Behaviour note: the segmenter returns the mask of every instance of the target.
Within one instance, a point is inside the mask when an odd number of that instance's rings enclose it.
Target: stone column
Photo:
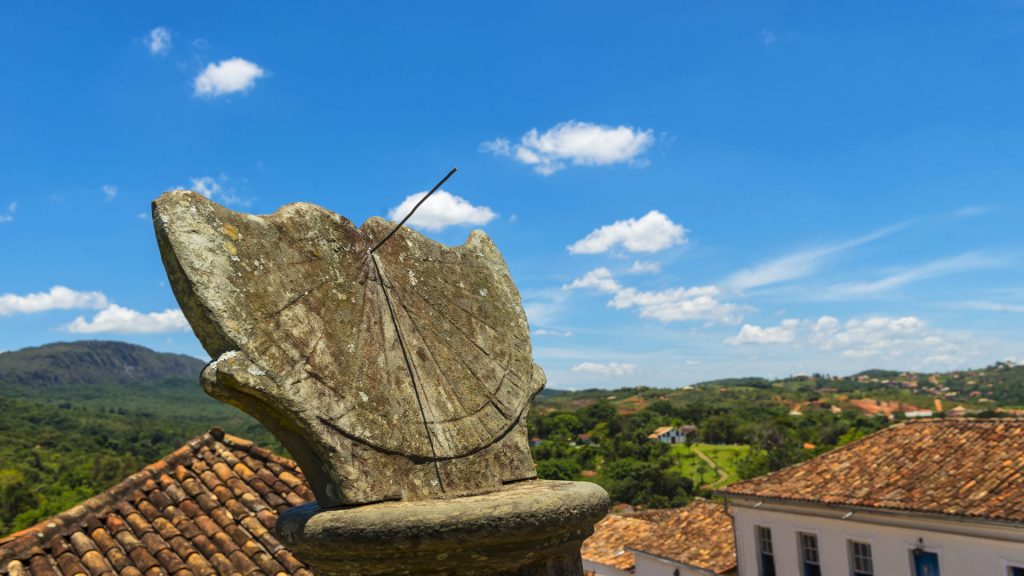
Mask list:
[[[279,519],[276,532],[281,541],[320,576],[448,575],[553,576],[582,576],[580,549],[582,541],[592,533],[594,524],[608,512],[608,496],[596,484],[534,480],[521,482],[487,494],[444,500],[381,503],[347,508],[323,509],[313,503],[287,510]]]

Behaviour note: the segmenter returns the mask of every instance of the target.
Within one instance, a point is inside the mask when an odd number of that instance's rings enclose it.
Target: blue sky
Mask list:
[[[532,329],[535,356],[556,388],[633,385],[674,386],[731,375],[783,376],[799,372],[849,373],[873,367],[938,371],[1024,357],[1024,242],[1020,225],[1024,200],[1024,6],[1013,2],[824,4],[808,2],[661,2],[640,11],[605,2],[431,3],[176,3],[173,10],[150,3],[111,3],[101,10],[70,3],[4,4],[0,27],[0,350],[80,338],[116,339],[206,357],[181,317],[162,270],[148,214],[150,201],[170,187],[193,188],[237,210],[267,213],[293,200],[319,203],[355,221],[395,212],[456,165],[461,170],[417,216],[419,229],[444,243],[459,244],[475,226],[485,229],[502,249],[524,297]]]

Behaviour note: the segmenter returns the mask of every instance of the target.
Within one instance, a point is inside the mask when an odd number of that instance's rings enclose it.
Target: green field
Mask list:
[[[692,479],[698,486],[709,485],[714,488],[719,488],[738,480],[737,462],[747,454],[751,448],[747,445],[717,445],[697,443],[691,446],[681,445],[672,445],[672,455],[677,459],[679,467],[683,474]],[[703,459],[696,452],[698,451],[711,459],[726,476],[723,478],[720,472],[715,470]]]

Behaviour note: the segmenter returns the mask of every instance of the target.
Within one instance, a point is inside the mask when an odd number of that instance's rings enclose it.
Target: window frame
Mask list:
[[[775,562],[773,535],[771,528],[763,525],[754,525],[756,553],[758,570],[759,576],[765,576],[764,563],[765,556],[769,557],[773,568],[773,572],[777,573]]]
[[[816,532],[806,531],[796,531],[798,556],[801,576],[806,576],[808,565],[817,566],[817,573],[821,574],[823,570],[822,565],[820,541],[819,536]]]
[[[847,547],[850,564],[850,570],[851,576],[875,576],[876,572],[874,566],[873,550],[872,543],[867,541],[852,539],[847,539]],[[858,558],[867,562],[868,570],[859,569],[857,565]],[[867,552],[867,555],[858,555],[856,549],[857,546],[864,546]]]

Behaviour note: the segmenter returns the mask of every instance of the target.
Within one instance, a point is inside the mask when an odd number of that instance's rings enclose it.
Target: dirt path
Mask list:
[[[712,489],[723,486],[730,478],[729,474],[723,469],[712,459],[702,452],[697,446],[693,446],[692,449],[694,453],[712,468],[719,476],[717,480],[711,483],[706,484],[702,487],[704,488]]]

